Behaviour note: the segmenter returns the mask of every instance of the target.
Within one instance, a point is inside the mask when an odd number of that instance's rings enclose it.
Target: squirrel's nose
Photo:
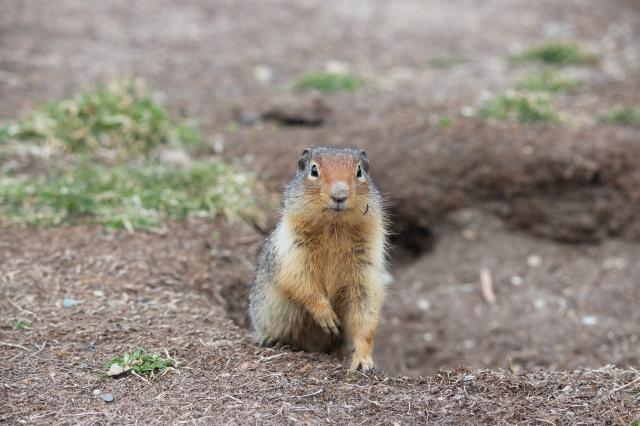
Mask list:
[[[349,188],[347,183],[342,181],[334,183],[331,189],[331,193],[330,193],[332,200],[339,203],[347,199],[348,195]]]

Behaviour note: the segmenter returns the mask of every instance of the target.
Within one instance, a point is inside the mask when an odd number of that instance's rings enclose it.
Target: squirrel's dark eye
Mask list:
[[[363,177],[362,170],[360,165],[358,165],[357,170],[357,175],[356,173],[357,178],[361,178]]]
[[[315,164],[311,166],[310,176],[315,177],[319,177],[317,167]]]

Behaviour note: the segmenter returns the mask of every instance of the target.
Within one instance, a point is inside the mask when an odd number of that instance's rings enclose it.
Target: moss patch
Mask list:
[[[516,121],[522,123],[531,123],[535,122],[551,124],[557,124],[561,122],[561,117],[553,105],[551,98],[544,94],[530,94],[514,92],[502,95],[487,103],[481,111],[481,116],[498,120],[507,120]]]
[[[545,69],[538,73],[532,74],[527,77],[518,83],[516,87],[520,90],[532,91],[535,92],[567,92],[578,88],[582,83],[582,81],[570,78],[560,72],[553,70]]]
[[[0,141],[7,143],[13,141],[34,143],[44,145],[53,150],[83,154],[94,154],[98,153],[121,159],[148,153],[154,147],[166,144],[182,145],[199,142],[201,139],[198,133],[184,121],[173,118],[167,109],[155,100],[140,80],[127,79],[101,85],[64,100],[48,102],[22,118],[0,126]]]
[[[610,124],[621,126],[636,126],[640,125],[640,108],[626,107],[616,107],[611,110],[604,118],[603,116],[603,121]]]
[[[600,59],[597,55],[579,46],[578,44],[569,42],[553,42],[542,44],[525,50],[509,58],[514,62],[536,62],[548,65],[560,66],[579,65],[588,65],[597,63]]]
[[[444,55],[432,57],[428,62],[428,65],[433,68],[444,69],[451,68],[455,66],[463,64],[468,62],[468,59],[462,56],[458,55]]]
[[[297,79],[294,86],[300,90],[317,90],[326,93],[344,91],[349,92],[354,91],[364,85],[364,80],[349,73],[312,72],[303,75]]]
[[[149,229],[160,225],[164,220],[197,217],[212,218],[220,216],[232,221],[240,219],[251,220],[259,215],[256,201],[252,193],[254,182],[250,176],[220,162],[200,162],[184,168],[170,168],[154,165],[125,164],[110,168],[96,165],[84,165],[55,177],[40,176],[31,178],[17,177],[0,177],[0,214],[12,222],[39,225],[54,225],[83,222],[98,223],[116,228],[139,229]]]

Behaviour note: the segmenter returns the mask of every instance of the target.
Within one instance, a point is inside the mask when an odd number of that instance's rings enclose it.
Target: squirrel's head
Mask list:
[[[360,149],[339,149],[319,147],[303,149],[298,161],[297,172],[298,176],[302,181],[302,185],[304,190],[305,204],[318,208],[333,214],[340,214],[352,211],[360,211],[361,214],[366,212],[370,190],[369,161],[365,151]]]

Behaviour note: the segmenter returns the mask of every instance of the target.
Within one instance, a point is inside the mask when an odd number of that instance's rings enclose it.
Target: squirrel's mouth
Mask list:
[[[343,201],[341,202],[331,201],[330,205],[329,203],[328,209],[334,212],[342,212],[348,209],[347,204],[347,203]]]

